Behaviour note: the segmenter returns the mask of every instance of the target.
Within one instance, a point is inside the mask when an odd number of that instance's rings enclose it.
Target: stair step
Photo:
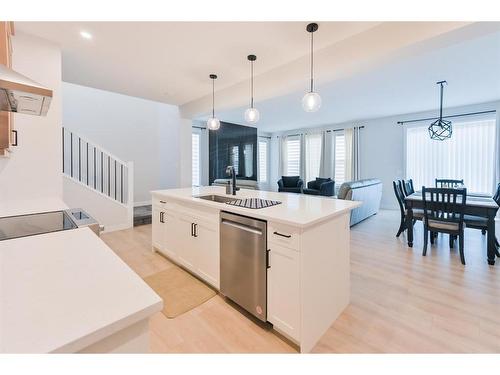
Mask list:
[[[140,206],[134,207],[134,226],[150,224],[152,223],[152,205],[143,205],[145,206]]]

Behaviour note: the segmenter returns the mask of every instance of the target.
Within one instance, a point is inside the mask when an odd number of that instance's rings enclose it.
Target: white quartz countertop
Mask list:
[[[303,227],[310,226],[328,219],[345,213],[361,205],[361,202],[336,199],[328,197],[323,197],[291,193],[282,193],[257,190],[242,189],[236,193],[236,196],[226,195],[229,197],[234,197],[238,199],[247,198],[259,198],[271,200],[281,201],[282,204],[260,209],[250,209],[196,198],[196,196],[213,194],[225,196],[225,187],[213,186],[207,187],[200,187],[173,189],[152,191],[153,196],[166,199],[170,198],[183,201],[249,216],[265,220],[272,221],[295,226]]]
[[[88,227],[9,240],[0,241],[0,352],[23,353],[76,352],[161,310],[163,305],[161,298],[136,274],[102,241]]]

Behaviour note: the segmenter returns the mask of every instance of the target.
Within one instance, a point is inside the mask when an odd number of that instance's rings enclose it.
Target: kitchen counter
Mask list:
[[[147,350],[147,319],[153,314],[162,310],[163,303],[159,296],[136,274],[102,241],[88,228],[77,229],[0,241],[0,353],[24,353],[126,351]],[[4,209],[1,213],[17,214],[22,213]]]
[[[196,196],[208,195],[213,194],[225,196],[225,187],[212,186],[208,187],[198,187],[152,191],[152,195],[159,198],[164,197],[169,197],[207,207],[222,209],[225,211],[232,212],[244,215],[249,215],[256,218],[301,227],[307,227],[337,216],[342,215],[361,205],[361,202],[345,200],[291,193],[282,193],[254,190],[242,189],[236,193],[236,196],[226,195],[235,199],[250,198],[259,198],[271,200],[281,201],[282,204],[260,209],[252,209],[244,208],[197,198]]]
[[[241,295],[237,289],[225,297],[240,299],[248,311],[273,325],[273,329],[299,346],[301,352],[309,352],[350,302],[350,211],[363,203],[324,197],[241,189],[235,196],[225,194],[225,187],[213,186],[152,191],[152,250],[157,251],[217,289],[222,289],[223,279],[228,280],[238,273],[237,267],[255,270],[250,274],[246,274],[243,284],[252,286],[242,294],[257,295],[251,302]],[[198,198],[204,195],[215,195],[238,199],[247,198],[257,198],[280,201],[281,204],[260,209],[245,208]],[[251,224],[246,230],[244,225],[226,218],[227,225],[242,231],[267,235],[264,239],[237,232],[228,232],[221,211],[239,214],[247,218],[264,220],[265,224]],[[249,261],[236,260],[238,252]],[[234,253],[222,252],[222,248],[231,249]],[[268,310],[262,309],[263,300]],[[247,247],[246,243],[257,244]],[[258,225],[258,230],[254,229],[253,225]]]

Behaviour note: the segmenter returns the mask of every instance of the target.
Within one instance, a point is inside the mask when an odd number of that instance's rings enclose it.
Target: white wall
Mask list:
[[[53,98],[47,116],[41,117],[14,113],[14,127],[18,132],[19,146],[11,147],[13,151],[9,158],[0,158],[0,201],[35,200],[48,197],[62,198],[62,180],[61,173],[62,167],[61,144],[61,52],[57,46],[47,41],[19,33],[12,38],[13,50],[13,69],[26,76],[53,90]]]
[[[104,226],[104,231],[106,232],[125,229],[133,226],[133,208],[113,200],[104,194],[95,191],[84,184],[67,176],[63,176],[63,197],[64,201],[68,207],[77,208],[81,208],[100,223],[99,224]]]
[[[63,125],[67,128],[74,131],[114,154],[122,160],[134,162],[134,203],[141,203],[151,201],[150,190],[172,188],[181,186],[181,171],[186,168],[180,165],[187,162],[184,149],[187,145],[185,128],[191,129],[180,118],[177,106],[147,100],[69,83],[63,82],[62,86],[63,100]],[[189,135],[189,153],[191,139]],[[191,162],[189,158],[189,171]]]
[[[362,120],[330,125],[321,128],[338,129],[361,125],[365,126],[361,133],[360,158],[361,178],[378,178],[382,180],[383,186],[381,208],[397,209],[397,203],[394,196],[392,184],[392,180],[405,178],[404,127],[396,124],[401,121],[420,118],[435,117],[438,111],[427,111],[417,113],[405,114],[382,118]],[[271,163],[271,189],[277,190],[276,182],[280,177],[278,173],[278,152],[277,135],[289,133],[306,132],[313,129],[302,128],[280,133],[274,133],[272,137],[270,157]],[[497,130],[500,119],[500,101],[485,103],[446,109],[444,115],[490,110],[497,110]]]

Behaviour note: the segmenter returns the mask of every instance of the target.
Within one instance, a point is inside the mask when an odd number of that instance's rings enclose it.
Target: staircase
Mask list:
[[[62,161],[63,183],[63,197],[68,206],[82,208],[95,218],[100,224],[104,225],[105,231],[109,231],[130,228],[133,224],[133,163],[124,161],[103,148],[71,130],[62,127]]]

